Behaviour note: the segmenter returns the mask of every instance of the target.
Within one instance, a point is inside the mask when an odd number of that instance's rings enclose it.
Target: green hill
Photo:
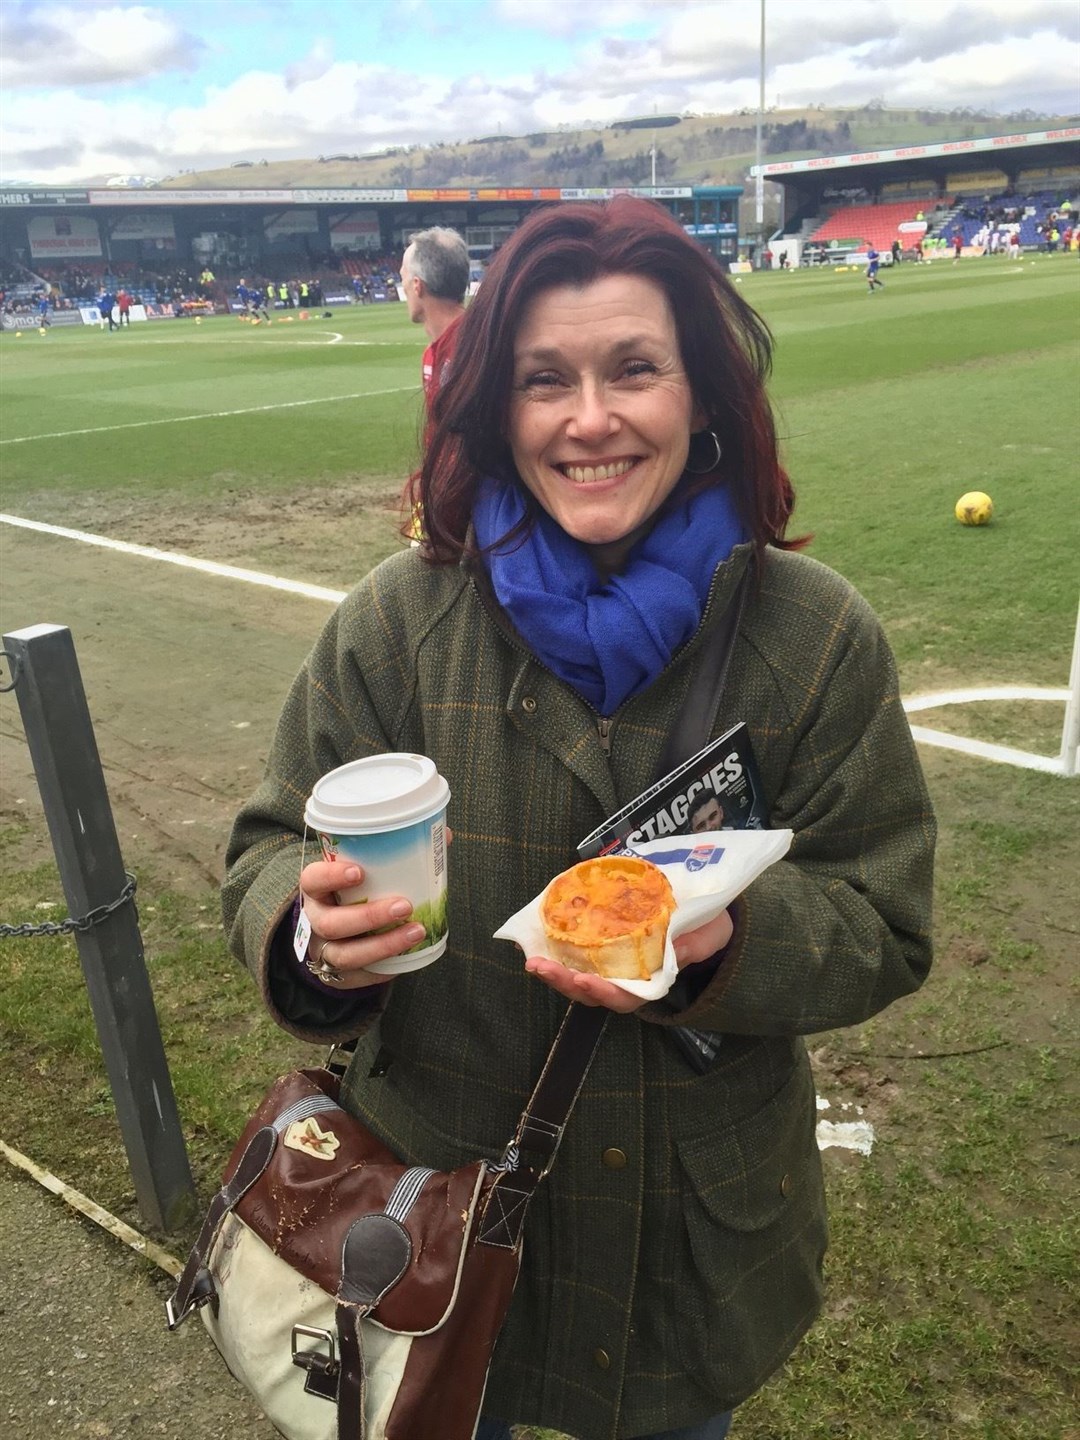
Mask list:
[[[620,186],[652,183],[652,146],[656,147],[655,179],[658,184],[746,184],[748,168],[756,162],[756,111],[748,109],[735,113],[676,118],[663,116],[596,129],[559,130],[517,137],[491,136],[459,143],[401,147],[365,155],[361,136],[354,152],[284,161],[240,161],[222,169],[172,176],[160,182],[167,188],[289,188],[335,186],[425,188],[469,186]],[[970,111],[892,110],[874,103],[858,109],[815,107],[766,111],[761,146],[766,162],[913,144],[935,143],[1011,132],[1020,127],[1055,128],[1078,117],[1041,116],[1031,112],[1002,116]]]

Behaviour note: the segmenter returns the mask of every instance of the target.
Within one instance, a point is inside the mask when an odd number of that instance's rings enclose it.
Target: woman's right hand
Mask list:
[[[367,966],[404,953],[424,938],[424,926],[409,921],[413,906],[406,896],[391,896],[361,904],[337,904],[336,892],[362,883],[363,869],[354,862],[343,863],[320,860],[306,865],[300,875],[301,900],[311,928],[307,958],[315,965],[325,967],[334,977],[319,975],[341,991],[386,983],[392,976],[368,973]]]

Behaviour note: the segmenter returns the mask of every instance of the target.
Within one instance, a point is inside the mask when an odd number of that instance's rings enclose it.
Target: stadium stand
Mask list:
[[[918,215],[925,212],[925,202],[910,199],[886,204],[842,207],[834,212],[809,235],[808,245],[828,245],[830,241],[856,240],[884,252],[889,251],[895,239],[899,239],[902,246],[909,247],[913,242],[911,234],[898,230],[901,224],[915,221]]]
[[[953,207],[935,227],[935,234],[949,241],[959,229],[964,246],[981,245],[984,241],[980,237],[999,227],[1011,228],[1019,222],[1021,248],[1042,249],[1047,247],[1047,233],[1053,225],[1060,230],[1068,228],[1071,216],[1077,211],[1080,197],[1045,190],[1024,195],[1007,192],[975,201],[969,198]]]

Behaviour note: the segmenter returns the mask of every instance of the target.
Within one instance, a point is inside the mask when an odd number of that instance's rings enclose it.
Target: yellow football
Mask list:
[[[960,523],[970,526],[980,526],[989,523],[993,513],[993,503],[990,497],[982,492],[968,492],[961,496],[955,507],[955,516]]]

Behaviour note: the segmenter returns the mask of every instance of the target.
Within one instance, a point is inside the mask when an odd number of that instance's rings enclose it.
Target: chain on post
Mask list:
[[[13,691],[18,683],[19,675],[19,657],[11,652],[0,650],[0,660],[6,662],[10,673],[10,679],[0,684],[0,693],[5,693]]]
[[[57,922],[26,923],[19,925],[0,924],[0,938],[46,935],[57,935],[88,931],[124,905],[130,902],[134,905],[134,897],[137,886],[136,878],[131,872],[125,871],[127,882],[116,899],[99,906],[78,918],[70,918]]]

